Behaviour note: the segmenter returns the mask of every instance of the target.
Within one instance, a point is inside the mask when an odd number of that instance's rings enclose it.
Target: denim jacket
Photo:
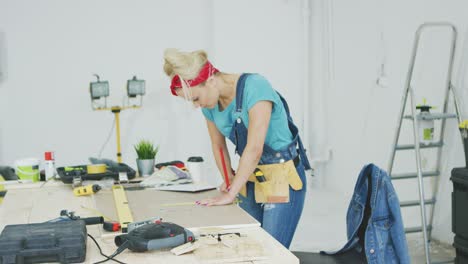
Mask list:
[[[360,251],[364,249],[368,264],[385,264],[410,263],[409,253],[400,210],[399,200],[394,189],[390,178],[386,172],[373,164],[368,164],[361,171],[356,184],[353,195],[348,208],[347,217],[347,235],[348,241],[343,248],[335,252],[328,252],[325,254],[339,254],[347,251],[353,249]]]

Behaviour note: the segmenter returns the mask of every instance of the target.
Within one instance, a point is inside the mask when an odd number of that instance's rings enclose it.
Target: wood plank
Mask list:
[[[65,209],[71,211],[80,212],[79,216],[84,217],[96,216],[95,212],[84,210],[83,207],[94,207],[94,200],[90,197],[85,196],[75,197],[70,187],[66,188],[62,187],[47,187],[39,188],[13,189],[9,190],[4,202],[0,207],[0,228],[3,229],[4,225],[11,224],[38,223],[47,221],[56,218],[60,216],[60,211]]]
[[[200,262],[209,264],[226,263],[231,263],[247,261],[265,260],[269,259],[264,249],[262,244],[251,236],[244,234],[240,237],[236,235],[226,235],[222,236],[220,241],[211,237],[205,240],[205,237],[201,237],[199,241],[200,245],[194,252],[195,256]]]
[[[206,227],[239,228],[249,226],[261,226],[258,222],[241,208],[236,205],[218,206],[209,207],[196,205],[189,205],[185,204],[217,195],[218,191],[212,191],[197,193],[159,191],[151,189],[143,189],[145,190],[126,191],[127,197],[133,216],[134,221],[141,221],[155,217],[159,217],[168,222],[173,222],[184,227],[192,229]],[[103,190],[94,195],[97,210],[112,219],[118,219],[114,206],[108,206],[113,204],[112,192]],[[169,204],[177,204],[181,203],[185,205],[165,206]]]

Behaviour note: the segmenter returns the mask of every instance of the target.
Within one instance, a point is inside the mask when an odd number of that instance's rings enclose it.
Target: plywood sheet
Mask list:
[[[260,226],[258,222],[242,209],[236,205],[218,206],[209,207],[196,205],[176,205],[183,204],[193,203],[198,200],[215,196],[219,193],[217,190],[199,193],[191,193],[160,191],[149,189],[140,190],[126,191],[127,198],[132,212],[134,221],[141,221],[155,217],[159,217],[168,222],[173,222],[187,228],[215,227],[232,228],[236,228],[252,226]],[[94,195],[97,210],[107,217],[118,221],[111,191],[104,190]]]
[[[214,239],[211,241],[205,237],[201,237],[198,242],[200,245],[194,252],[197,259],[202,263],[212,264],[219,263],[229,263],[260,260],[267,260],[268,256],[264,250],[263,246],[260,242],[246,234],[242,234],[241,238],[236,235],[225,235],[221,237],[221,241]]]
[[[77,216],[84,217],[96,216],[96,212],[84,208],[94,208],[94,202],[90,196],[75,197],[70,187],[42,187],[38,185],[32,188],[18,189],[9,190],[8,194],[5,198],[5,203],[0,206],[0,231],[5,225],[16,224],[39,223],[51,220],[59,217],[61,210],[75,211]],[[94,235],[100,236],[100,229],[96,226],[88,226],[88,232]]]

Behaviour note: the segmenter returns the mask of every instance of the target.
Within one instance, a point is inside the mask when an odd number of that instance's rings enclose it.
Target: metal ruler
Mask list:
[[[122,232],[127,232],[128,228],[128,224],[133,222],[133,218],[131,213],[126,195],[123,186],[119,185],[114,185],[112,188],[117,213],[122,230]]]

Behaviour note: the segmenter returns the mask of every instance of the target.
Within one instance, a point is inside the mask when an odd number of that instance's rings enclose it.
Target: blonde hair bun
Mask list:
[[[173,77],[174,75],[178,75],[184,79],[187,80],[195,78],[199,73],[200,69],[204,66],[208,58],[207,53],[203,50],[199,50],[191,52],[183,52],[173,48],[169,48],[164,51],[164,65],[163,67],[165,72],[169,77]]]

